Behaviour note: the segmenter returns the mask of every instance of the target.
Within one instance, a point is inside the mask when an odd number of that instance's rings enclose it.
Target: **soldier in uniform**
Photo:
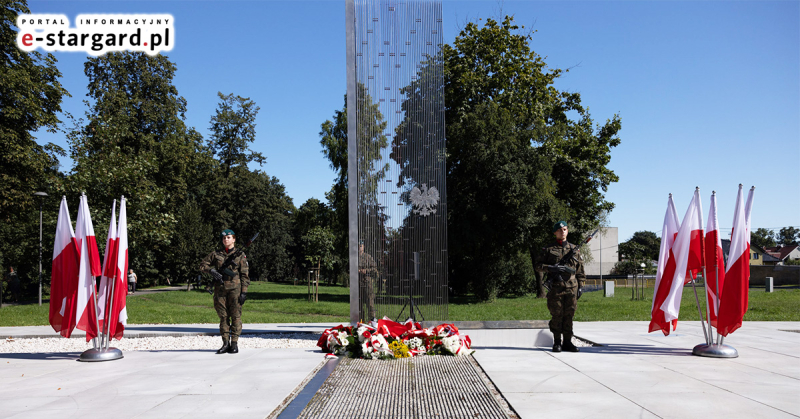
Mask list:
[[[377,275],[377,266],[373,258],[368,254],[364,252],[365,247],[363,242],[359,242],[359,248],[358,267],[360,287],[360,292],[366,297],[367,313],[367,321],[371,321],[375,316],[374,303],[375,299],[374,282]]]
[[[553,231],[556,241],[542,249],[535,266],[537,272],[547,272],[551,288],[547,294],[547,303],[551,316],[549,327],[554,336],[553,352],[567,351],[572,352],[580,351],[572,342],[573,330],[573,318],[576,310],[577,300],[581,296],[586,277],[584,271],[583,262],[577,246],[567,242],[568,229],[566,221],[560,221],[553,226]],[[558,263],[574,249],[573,256],[562,264]]]
[[[249,275],[249,266],[245,254],[235,248],[236,235],[231,229],[225,229],[220,235],[223,248],[213,252],[203,259],[200,265],[200,271],[211,274],[215,278],[214,295],[214,306],[220,319],[220,331],[223,342],[222,347],[215,353],[220,354],[227,353],[238,354],[238,338],[242,329],[241,308],[245,301],[248,287],[250,282]],[[221,269],[229,258],[232,262],[227,269]]]

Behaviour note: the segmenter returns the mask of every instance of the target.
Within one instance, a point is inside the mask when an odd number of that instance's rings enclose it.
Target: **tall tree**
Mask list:
[[[53,192],[52,183],[57,180],[58,155],[64,155],[64,150],[51,143],[43,146],[36,143],[33,133],[40,129],[56,132],[60,123],[58,118],[63,96],[70,94],[59,82],[61,75],[56,66],[57,59],[51,54],[42,55],[38,52],[24,52],[17,48],[15,23],[18,15],[31,13],[25,0],[10,0],[0,5],[0,220],[5,223],[11,222],[20,214],[26,214],[34,209],[33,192],[43,189]]]
[[[251,268],[251,279],[255,280],[268,278],[281,280],[289,276],[294,262],[291,250],[294,243],[292,235],[292,218],[296,209],[278,179],[258,170],[251,171],[248,166],[252,161],[261,165],[267,160],[261,153],[253,151],[250,146],[256,139],[256,118],[260,108],[251,99],[231,94],[218,93],[220,100],[216,111],[210,121],[211,136],[208,141],[208,147],[217,163],[216,169],[207,176],[210,180],[204,196],[205,219],[209,220],[215,233],[229,227],[237,233],[239,244],[243,245],[258,232],[259,237],[246,252]]]
[[[764,228],[759,228],[756,230],[751,232],[751,243],[763,248],[776,246],[775,235],[774,231]]]
[[[176,216],[213,163],[198,133],[185,125],[186,102],[172,83],[177,67],[164,55],[149,56],[142,53],[115,52],[86,60],[85,69],[89,82],[87,121],[85,125],[78,124],[68,135],[71,152],[75,165],[69,179],[71,194],[76,195],[85,190],[91,201],[94,220],[107,220],[110,215],[111,201],[125,195],[127,199],[130,257],[130,266],[138,272],[144,286],[177,276],[172,262],[165,257],[175,234]]]
[[[254,161],[261,165],[266,161],[263,155],[250,149],[249,144],[255,141],[256,129],[255,119],[260,109],[254,102],[247,98],[231,94],[225,95],[218,91],[220,101],[216,113],[211,119],[211,137],[209,141],[209,146],[218,159],[222,168],[225,178],[229,177],[231,169],[235,167],[245,166]]]
[[[447,150],[449,203],[448,207],[452,285],[458,289],[473,291],[482,298],[490,299],[499,294],[527,292],[532,288],[508,281],[513,275],[507,269],[520,251],[527,251],[532,262],[540,246],[551,240],[550,225],[560,219],[569,220],[572,236],[579,236],[597,226],[602,214],[613,209],[613,204],[605,200],[604,194],[609,184],[617,181],[617,176],[607,168],[611,148],[619,144],[620,119],[616,116],[597,127],[578,94],[558,91],[553,85],[563,70],[549,69],[543,59],[530,48],[531,35],[522,31],[508,16],[501,23],[489,18],[483,27],[469,22],[452,43],[443,47],[447,137]],[[533,284],[532,274],[525,283]]]
[[[335,251],[339,264],[340,277],[346,278],[348,255],[348,171],[347,98],[345,94],[343,110],[335,110],[334,121],[327,120],[321,125],[320,138],[322,152],[330,162],[330,167],[337,172],[334,184],[326,196],[335,214],[333,228],[335,239]],[[387,123],[380,111],[378,104],[374,102],[364,85],[359,83],[357,87],[359,91],[360,108],[362,113],[357,128],[365,153],[359,156],[358,164],[360,176],[359,181],[359,210],[370,212],[370,208],[377,208],[376,199],[377,182],[383,179],[388,168],[388,163],[380,166],[381,150],[388,146],[388,139],[385,133]],[[380,214],[371,214],[374,219],[382,219]]]
[[[654,232],[648,231],[636,231],[629,240],[620,245],[620,253],[636,255],[635,260],[657,260],[659,255],[661,240]],[[639,246],[637,247],[631,247],[627,253],[623,249],[623,244],[627,243],[636,244]]]
[[[781,228],[778,234],[778,243],[785,245],[792,245],[797,244],[800,237],[800,229],[791,226],[787,227]]]

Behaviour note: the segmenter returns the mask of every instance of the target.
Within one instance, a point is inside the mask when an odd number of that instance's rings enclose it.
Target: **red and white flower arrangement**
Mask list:
[[[343,355],[355,358],[379,359],[403,358],[424,355],[449,355],[458,356],[472,354],[471,341],[468,335],[460,335],[457,327],[452,324],[442,324],[431,329],[423,328],[420,323],[415,323],[410,319],[402,323],[395,322],[386,317],[381,320],[368,323],[358,323],[356,327],[340,325],[324,331],[317,344],[320,348],[330,356],[337,355]]]

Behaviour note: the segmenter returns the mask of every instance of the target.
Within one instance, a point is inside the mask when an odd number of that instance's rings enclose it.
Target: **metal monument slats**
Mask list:
[[[377,272],[367,278],[360,272],[358,295],[358,320],[369,320],[369,300],[374,299],[374,316],[403,320],[409,317],[429,321],[446,320],[448,299],[445,161],[444,87],[441,54],[442,38],[442,7],[439,1],[373,1],[355,0],[354,5],[355,59],[355,85],[356,123],[349,126],[349,133],[357,142],[357,219],[358,243],[364,245],[364,253],[373,259]],[[362,264],[366,256],[358,254]]]
[[[344,417],[375,418],[481,418],[506,418],[510,416],[499,402],[468,357],[425,356],[400,360],[383,361],[356,359],[343,359],[298,417],[310,419]]]

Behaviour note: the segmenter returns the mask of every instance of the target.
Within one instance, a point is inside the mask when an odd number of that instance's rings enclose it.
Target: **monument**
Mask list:
[[[387,316],[397,320],[438,321],[447,319],[448,290],[447,225],[443,62],[441,52],[442,43],[442,2],[346,0],[349,234],[351,323]]]

